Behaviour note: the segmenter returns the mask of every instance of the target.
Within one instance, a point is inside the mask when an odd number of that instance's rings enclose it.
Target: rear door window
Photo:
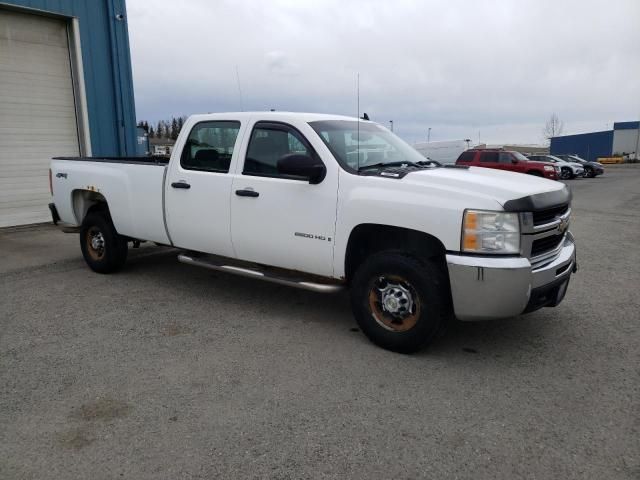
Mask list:
[[[512,157],[510,153],[506,152],[500,152],[499,155],[499,163],[504,164],[510,164],[512,161]]]
[[[208,121],[196,124],[191,131],[181,155],[181,166],[186,169],[224,173],[229,171],[232,156],[240,127],[240,121]]]
[[[498,152],[482,152],[480,158],[480,162],[483,163],[497,163],[498,161]]]

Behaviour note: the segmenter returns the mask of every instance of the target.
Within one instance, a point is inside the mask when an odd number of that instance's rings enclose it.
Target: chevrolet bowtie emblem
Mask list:
[[[568,220],[562,219],[560,219],[560,223],[559,223],[557,228],[560,233],[564,233],[567,229],[569,224]]]

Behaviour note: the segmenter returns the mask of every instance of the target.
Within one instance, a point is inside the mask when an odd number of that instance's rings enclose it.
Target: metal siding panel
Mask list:
[[[576,154],[587,160],[595,161],[599,157],[608,156],[612,154],[613,138],[613,131],[603,131],[584,134],[572,135],[551,138],[550,152],[552,155],[561,154]]]
[[[622,155],[635,153],[640,142],[640,129],[624,129],[620,129],[614,130],[613,144],[612,151],[615,154],[620,154]]]
[[[614,130],[636,130],[640,128],[640,122],[638,121],[630,121],[626,122],[615,122],[614,125]]]
[[[125,0],[117,0],[116,6],[125,16],[124,22],[115,20],[115,14],[108,10],[108,0],[10,0],[0,0],[0,2],[12,5],[41,10],[55,14],[79,18],[82,55],[85,77],[85,85],[93,154],[102,156],[134,154],[136,142],[136,124],[135,109]],[[124,138],[121,142],[118,133],[118,120],[116,110],[116,89],[121,89],[122,120],[124,124]],[[112,50],[109,34],[110,22],[117,33],[118,47],[116,53]],[[113,61],[118,62],[120,72],[117,82],[113,81]]]

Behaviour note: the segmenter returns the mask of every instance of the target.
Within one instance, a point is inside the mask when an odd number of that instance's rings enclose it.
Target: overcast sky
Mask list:
[[[409,142],[424,141],[431,126],[431,141],[469,138],[490,143],[541,143],[543,123],[555,111],[565,124],[565,133],[610,129],[613,121],[637,120],[640,115],[640,0],[423,1],[373,0],[264,0],[260,1],[222,0],[127,0],[128,19],[138,120],[155,120],[184,114],[269,109],[357,115],[356,78],[360,73],[360,110],[387,127],[392,119],[397,133]]]

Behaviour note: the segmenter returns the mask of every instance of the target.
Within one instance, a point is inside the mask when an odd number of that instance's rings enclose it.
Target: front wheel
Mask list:
[[[434,260],[417,258],[399,252],[389,251],[375,254],[365,261],[356,272],[351,285],[351,301],[353,313],[363,333],[376,345],[389,350],[402,353],[411,353],[420,350],[432,341],[442,330],[451,314],[450,298],[447,278],[442,269]]]
[[[127,240],[118,234],[114,226],[108,213],[99,211],[94,211],[87,214],[82,224],[80,231],[80,243],[83,256],[88,266],[94,271],[100,273],[112,273],[122,268],[126,261],[128,250]]]
[[[564,180],[571,179],[573,175],[571,170],[569,168],[565,167],[564,166],[561,170],[560,178]]]
[[[583,175],[586,178],[591,178],[595,177],[595,173],[593,169],[588,167],[586,168],[585,169]]]

